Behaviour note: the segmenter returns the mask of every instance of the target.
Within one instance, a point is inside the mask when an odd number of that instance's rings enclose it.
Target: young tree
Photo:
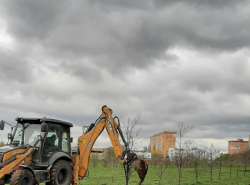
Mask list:
[[[246,152],[242,153],[242,162],[244,165],[244,177],[246,174],[247,170],[247,166],[250,160],[250,152],[248,151],[244,151]]]
[[[203,149],[199,149],[198,147],[193,147],[195,148],[192,148],[193,153],[192,157],[193,156],[192,160],[194,167],[195,171],[196,183],[198,179],[198,166],[200,163],[203,157],[204,152],[206,149],[207,148]]]
[[[219,180],[221,180],[221,172],[222,162],[222,158],[223,154],[220,154],[220,155],[217,159],[219,166]]]
[[[192,128],[193,130],[193,126],[184,126],[183,122],[180,123],[179,122],[177,126],[178,128],[177,136],[178,138],[176,141],[178,148],[179,151],[176,153],[176,157],[178,168],[178,179],[179,185],[180,185],[181,181],[181,175],[183,164],[183,160],[185,153],[185,149],[187,146],[189,142],[186,141],[184,137]]]
[[[230,173],[230,177],[231,179],[232,169],[233,165],[235,161],[235,154],[231,155],[229,157],[229,163]]]
[[[118,158],[116,158],[114,151],[112,147],[108,147],[110,148],[106,149],[104,156],[104,165],[106,162],[106,165],[108,165],[112,167],[111,178],[112,184],[113,182],[114,167],[117,167],[118,162],[119,164]]]
[[[154,166],[155,172],[158,177],[159,181],[158,182],[159,185],[161,184],[162,177],[164,172],[170,164],[171,163],[169,159],[170,158],[162,158],[162,157],[158,155],[159,156],[154,156],[156,157],[152,158],[152,161]]]
[[[92,153],[91,156],[91,158],[94,168],[96,167],[99,161],[99,158],[98,153]]]
[[[210,179],[212,182],[213,170],[214,166],[216,162],[215,159],[218,154],[218,150],[216,150],[216,149],[213,145],[213,143],[210,148],[209,148],[207,152],[208,152],[209,165],[210,171]]]
[[[130,150],[133,150],[135,144],[137,144],[139,140],[139,134],[141,130],[141,125],[139,125],[139,121],[142,115],[138,114],[133,118],[132,118],[128,116],[126,121],[123,124],[123,133],[127,142],[128,146],[129,146]]]

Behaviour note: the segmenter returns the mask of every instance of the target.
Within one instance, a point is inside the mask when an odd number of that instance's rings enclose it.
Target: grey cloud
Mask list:
[[[4,2],[5,7],[4,11],[8,20],[9,25],[9,32],[19,39],[45,39],[46,37],[58,22],[58,13],[64,13],[66,7],[65,7],[63,2],[58,3],[57,1],[31,1],[33,0],[17,1],[11,0]]]
[[[170,56],[165,53],[168,49],[177,45],[188,45],[200,49],[210,49],[217,51],[237,50],[249,46],[250,34],[248,33],[249,27],[245,22],[249,19],[248,12],[242,13],[242,9],[246,5],[239,2],[234,5],[228,5],[229,2],[219,1],[219,4],[223,2],[228,7],[221,10],[215,9],[212,7],[205,7],[202,12],[192,3],[175,3],[172,1],[166,1],[167,3],[172,2],[170,6],[166,6],[161,5],[161,9],[154,7],[151,2],[137,1],[130,1],[126,2],[108,1],[106,2],[100,1],[72,3],[67,2],[59,4],[53,0],[48,3],[43,1],[33,2],[27,1],[21,3],[14,1],[6,2],[6,18],[8,21],[8,29],[20,42],[29,41],[33,44],[35,38],[48,53],[56,57],[81,60],[83,58],[88,58],[97,65],[102,66],[109,66],[108,69],[113,73],[126,71],[132,67],[141,68],[145,68],[155,64],[155,60],[164,60],[168,62],[172,60]],[[217,2],[211,1],[207,4],[216,4]],[[203,1],[194,1],[198,4],[202,4]],[[234,12],[233,17],[229,18],[232,14],[230,12]],[[156,5],[160,1],[154,1]],[[67,66],[71,66],[70,61]],[[75,64],[70,67],[73,69]]]
[[[22,55],[15,56],[13,57],[11,53],[7,53],[0,51],[0,59],[1,57],[0,64],[0,81],[13,81],[22,83],[26,83],[32,80],[31,77],[33,72],[29,63],[22,58]]]
[[[161,7],[169,5],[178,3],[181,4],[189,4],[193,6],[199,6],[196,8],[203,7],[212,8],[217,9],[227,7],[235,6],[235,5],[248,3],[248,1],[246,0],[235,1],[233,0],[205,0],[207,1],[199,0],[188,0],[184,1],[180,0],[157,0],[159,1],[154,1],[154,5],[160,8]]]
[[[242,52],[245,48],[249,49],[250,38],[249,29],[249,5],[243,1],[200,1],[196,0],[183,2],[177,1],[81,1],[58,3],[54,1],[39,1],[33,2],[27,0],[22,2],[10,1],[1,4],[4,13],[2,17],[6,22],[8,32],[15,42],[15,52],[11,53],[1,52],[0,73],[0,84],[7,88],[0,91],[0,110],[6,109],[0,116],[7,117],[23,114],[30,116],[46,115],[53,118],[63,119],[72,122],[76,125],[88,125],[96,119],[101,112],[100,108],[105,104],[111,107],[117,116],[121,118],[138,113],[142,113],[141,122],[143,126],[141,136],[145,138],[164,129],[174,131],[178,122],[196,126],[189,137],[194,139],[205,138],[212,138],[225,139],[229,136],[236,137],[242,133],[247,135],[249,106],[249,69],[248,54]],[[200,54],[191,59],[185,58],[185,52],[171,53],[173,48],[185,48]],[[236,133],[230,134],[235,128],[237,124]]]

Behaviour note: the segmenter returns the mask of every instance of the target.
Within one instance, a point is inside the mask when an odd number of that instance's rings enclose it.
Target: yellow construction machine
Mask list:
[[[24,118],[20,117],[16,118],[17,123],[15,127],[11,125],[11,133],[8,134],[8,145],[0,148],[0,185],[6,184],[15,185],[35,185],[40,183],[44,183],[47,185],[75,185],[87,175],[91,150],[96,140],[105,128],[106,129],[113,147],[115,155],[121,162],[125,171],[125,180],[124,184],[128,183],[130,168],[134,168],[137,172],[140,179],[139,185],[142,183],[147,173],[148,166],[146,162],[138,158],[137,155],[131,152],[121,130],[118,116],[112,117],[112,110],[106,106],[102,106],[102,113],[95,123],[90,124],[88,127],[83,127],[84,133],[78,139],[78,145],[76,154],[72,156],[71,147],[72,140],[70,133],[70,129],[74,125],[68,122],[46,118]],[[7,122],[1,120],[0,125],[0,129],[4,131],[4,127]],[[124,144],[125,148],[123,151],[119,139],[119,135]]]

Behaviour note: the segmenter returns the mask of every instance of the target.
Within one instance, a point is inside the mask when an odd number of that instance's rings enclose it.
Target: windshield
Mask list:
[[[39,135],[41,135],[40,130],[41,132],[41,125],[39,124],[30,124],[26,123],[23,125],[19,123],[18,122],[16,129],[16,130],[13,137],[13,142],[15,143],[19,143],[18,145],[20,146],[22,142],[23,131],[23,127],[25,129],[24,132],[24,145],[28,144],[32,146],[36,143],[38,134]],[[39,142],[38,144],[40,144]]]

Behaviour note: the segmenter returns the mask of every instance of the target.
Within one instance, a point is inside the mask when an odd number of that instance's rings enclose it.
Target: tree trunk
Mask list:
[[[160,185],[162,176],[162,165],[160,165],[160,170],[159,181],[159,185]]]
[[[221,174],[221,161],[220,161],[219,174],[219,181],[221,178],[220,179]]]
[[[230,166],[230,179],[231,177],[232,165],[231,163]]]
[[[181,181],[181,164],[179,164],[179,185],[180,185]]]
[[[196,184],[198,179],[197,164],[195,164],[195,165],[195,169],[196,179]]]
[[[239,162],[237,165],[237,178],[238,176],[239,166]]]
[[[210,179],[212,182],[212,175],[213,167],[211,163],[210,170]]]
[[[244,177],[246,174],[247,163],[245,163],[245,164]]]

